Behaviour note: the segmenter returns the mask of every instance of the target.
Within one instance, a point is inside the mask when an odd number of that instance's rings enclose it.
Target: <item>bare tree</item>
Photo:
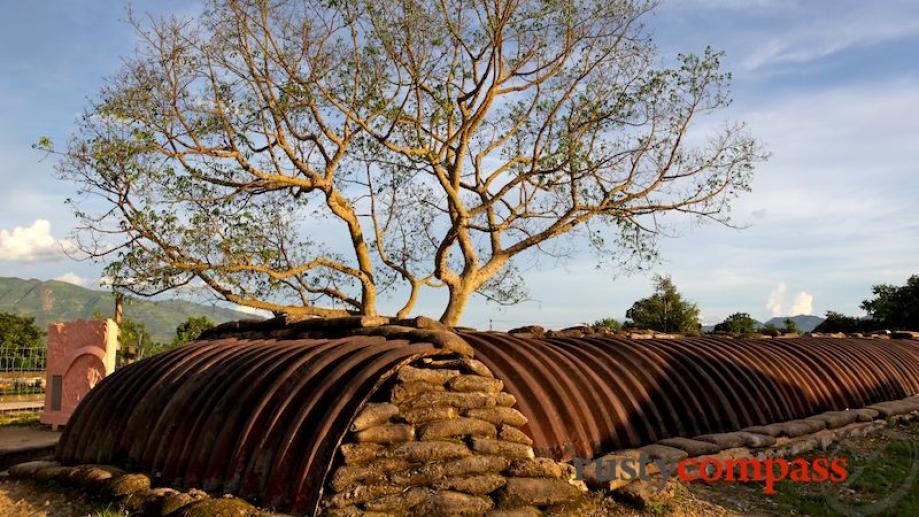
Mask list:
[[[662,215],[678,212],[726,224],[730,200],[748,187],[754,164],[764,156],[742,125],[727,125],[694,146],[686,138],[696,118],[727,105],[728,75],[720,71],[718,53],[680,56],[676,67],[664,68],[640,21],[654,6],[642,0],[472,2],[456,0],[371,2],[229,0],[214,2],[200,18],[135,23],[145,42],[85,114],[60,170],[101,201],[81,201],[83,249],[98,257],[113,255],[109,272],[120,287],[146,295],[200,281],[226,300],[255,308],[322,316],[352,313],[375,315],[380,292],[407,293],[399,315],[409,315],[422,288],[447,288],[450,299],[440,320],[455,325],[474,292],[501,304],[519,301],[524,292],[514,262],[553,251],[546,247],[560,236],[577,234],[600,250],[651,259]]]

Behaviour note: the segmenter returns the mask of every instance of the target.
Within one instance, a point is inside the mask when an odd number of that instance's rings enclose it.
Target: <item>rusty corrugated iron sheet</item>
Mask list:
[[[230,493],[282,510],[313,514],[340,443],[357,411],[398,366],[436,350],[429,344],[362,336],[330,340],[246,340],[224,339],[189,344],[129,366],[104,379],[79,405],[58,445],[58,455],[65,463],[91,463],[112,464],[145,471],[177,484]]]
[[[748,339],[702,338],[633,340],[609,337],[555,338],[519,338],[509,334],[476,332],[461,334],[476,350],[476,357],[487,365],[517,399],[519,408],[530,420],[524,429],[534,440],[537,453],[564,461],[575,457],[593,457],[610,451],[639,446],[672,436],[686,437],[796,419],[826,411],[860,407],[882,401],[899,399],[919,393],[919,342],[906,340],[838,339],[803,338],[793,339]]]
[[[400,365],[438,351],[428,344],[357,336],[338,339],[217,339],[190,344],[121,369],[94,388],[76,410],[59,444],[58,456],[66,463],[105,463],[149,472],[171,483],[233,493],[279,510],[314,513],[339,445],[358,410]],[[533,438],[538,454],[558,458],[589,457],[674,436],[684,437],[800,418],[824,411],[858,407],[919,393],[919,342],[903,340],[831,339],[747,340],[708,338],[637,340],[603,337],[528,339],[503,333],[461,333],[476,350],[476,354],[518,399],[518,407],[530,420],[524,430]]]

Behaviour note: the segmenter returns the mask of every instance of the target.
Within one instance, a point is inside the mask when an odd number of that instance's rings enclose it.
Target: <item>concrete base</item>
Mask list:
[[[12,465],[52,455],[62,433],[47,429],[35,427],[20,427],[12,426],[0,428],[0,470],[4,470]]]

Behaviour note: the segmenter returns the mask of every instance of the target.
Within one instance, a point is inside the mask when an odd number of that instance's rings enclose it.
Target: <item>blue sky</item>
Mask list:
[[[765,0],[670,0],[647,20],[664,57],[683,51],[700,51],[707,45],[726,51],[725,68],[734,72],[732,108],[718,117],[744,121],[773,155],[758,171],[752,191],[734,204],[735,221],[749,226],[741,231],[713,225],[679,227],[681,236],[661,242],[661,263],[652,272],[669,273],[686,296],[699,304],[706,324],[716,322],[732,312],[745,311],[757,317],[838,310],[853,314],[876,282],[902,283],[910,274],[919,273],[919,164],[919,1]],[[110,0],[0,1],[0,125],[0,276],[60,278],[90,286],[97,284],[102,265],[67,259],[59,250],[75,222],[64,202],[74,187],[54,179],[52,162],[28,147],[43,134],[63,143],[78,114],[137,41],[124,21],[126,3]],[[480,327],[507,328],[528,322],[556,327],[611,316],[622,318],[630,303],[650,292],[650,275],[625,275],[596,268],[596,258],[588,252],[562,264],[545,261],[525,272],[532,301],[501,309],[477,299],[471,303],[462,323]],[[159,0],[133,3],[135,11],[170,12],[194,10],[194,2]],[[439,314],[443,302],[439,292],[422,298],[418,312]],[[701,124],[719,123],[716,117]]]

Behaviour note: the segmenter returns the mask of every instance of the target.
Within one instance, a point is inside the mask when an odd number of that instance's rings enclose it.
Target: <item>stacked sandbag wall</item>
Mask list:
[[[537,515],[541,512],[575,514],[584,484],[574,480],[575,472],[571,465],[535,456],[531,439],[519,428],[527,423],[527,418],[515,408],[516,400],[482,363],[470,357],[425,357],[399,369],[391,385],[380,391],[378,401],[369,403],[355,418],[340,450],[340,465],[332,474],[329,493],[324,503],[329,514],[345,516],[369,514],[462,515]]]

